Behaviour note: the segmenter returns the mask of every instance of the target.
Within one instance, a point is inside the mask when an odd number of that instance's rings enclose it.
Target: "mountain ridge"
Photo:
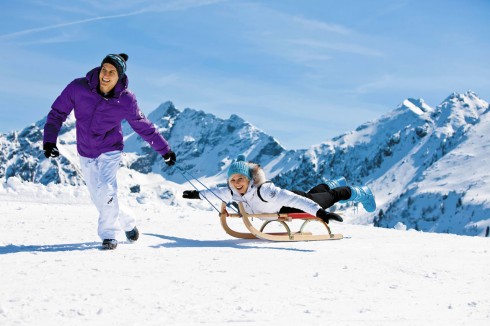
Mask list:
[[[364,123],[354,130],[305,149],[287,151],[276,139],[234,114],[225,120],[200,110],[186,109],[179,111],[169,100],[158,107],[147,116],[170,143],[177,154],[179,167],[211,185],[223,182],[228,165],[239,154],[244,154],[248,160],[261,164],[269,177],[278,185],[290,189],[298,188],[304,190],[333,177],[343,175],[353,184],[368,184],[376,194],[378,209],[374,215],[361,212],[352,218],[352,222],[387,227],[405,227],[428,231],[473,235],[483,235],[490,224],[488,217],[490,205],[484,200],[476,206],[470,199],[468,189],[487,189],[482,180],[488,179],[483,175],[464,189],[456,186],[452,189],[441,187],[443,194],[433,185],[445,175],[435,176],[439,165],[450,168],[450,161],[476,165],[487,160],[486,147],[478,147],[480,139],[486,141],[485,129],[490,125],[488,116],[489,104],[472,91],[461,94],[452,92],[438,107],[432,108],[422,99],[408,98],[392,111],[375,120]],[[42,130],[45,118],[19,132],[0,135],[0,179],[16,175],[23,180],[47,184],[52,183],[83,184],[83,179],[78,171],[74,126],[75,120],[71,115],[60,132],[59,146],[62,157],[57,160],[45,160],[42,151]],[[163,161],[127,124],[123,123],[125,146],[124,165],[141,173],[157,173],[176,183],[186,182],[177,169],[168,168]],[[466,146],[476,152],[470,159],[465,156]],[[333,207],[342,211],[350,208],[349,203]],[[459,172],[461,180],[471,179],[464,170]],[[434,189],[429,193],[423,192],[422,185],[427,189]],[[459,205],[446,204],[454,201]]]

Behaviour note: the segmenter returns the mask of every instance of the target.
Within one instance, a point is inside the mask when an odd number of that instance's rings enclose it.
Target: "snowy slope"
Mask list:
[[[0,325],[197,325],[329,325],[488,325],[490,321],[490,256],[487,238],[405,231],[339,223],[332,224],[333,231],[345,234],[346,238],[338,241],[283,243],[233,239],[221,230],[217,214],[203,203],[175,198],[173,204],[163,195],[181,187],[152,175],[142,175],[122,168],[120,175],[120,202],[135,213],[142,236],[134,245],[122,242],[115,251],[100,251],[96,230],[96,211],[84,186],[34,184],[11,178],[0,186],[0,204],[2,231],[0,241],[1,290],[0,295]],[[131,193],[129,188],[133,181],[141,185],[140,193]]]
[[[490,225],[490,209],[487,205],[490,201],[490,177],[486,168],[489,164],[489,158],[482,154],[487,152],[490,148],[490,118],[488,114],[482,116],[482,122],[469,131],[464,146],[458,146],[424,172],[424,178],[419,182],[412,184],[406,193],[400,200],[403,204],[395,203],[391,211],[402,215],[400,207],[407,206],[414,212],[410,215],[418,215],[424,218],[414,221],[406,221],[408,226],[412,228],[420,228],[420,224],[425,223],[430,231],[454,233],[455,229],[467,229],[466,234],[482,234]],[[382,222],[387,226],[393,225],[398,222],[394,219],[383,218]]]
[[[398,198],[389,202],[384,213],[377,220],[375,225],[392,227],[399,223],[411,228],[428,231],[482,236],[486,234],[490,225],[489,178],[485,167],[489,159],[488,150],[490,139],[488,135],[490,128],[489,105],[477,97],[474,93],[469,92],[465,94],[452,94],[432,113],[433,121],[432,130],[421,148],[404,160],[405,168],[400,167],[395,171],[404,171],[419,167],[418,171]]]

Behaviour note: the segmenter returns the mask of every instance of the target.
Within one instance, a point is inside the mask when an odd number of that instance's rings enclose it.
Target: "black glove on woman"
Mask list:
[[[183,192],[183,198],[192,199],[200,199],[199,192],[196,190],[187,190]]]
[[[339,222],[343,222],[343,220],[341,216],[337,214],[325,211],[324,209],[319,209],[316,214],[316,217],[321,218],[324,222],[329,223],[330,218],[331,219]]]

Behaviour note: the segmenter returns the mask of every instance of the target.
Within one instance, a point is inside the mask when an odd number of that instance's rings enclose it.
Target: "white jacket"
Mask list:
[[[305,197],[300,196],[290,191],[277,187],[271,182],[265,182],[265,177],[262,169],[257,165],[252,163],[248,163],[252,168],[252,172],[253,182],[251,181],[247,190],[243,196],[238,193],[233,187],[219,187],[206,190],[200,191],[201,200],[205,197],[212,200],[214,197],[213,193],[220,197],[224,201],[229,202],[233,201],[242,203],[246,212],[250,214],[273,213],[277,213],[284,206],[298,209],[315,216],[317,211],[322,208],[317,203]],[[261,199],[257,193],[260,186],[260,193]]]

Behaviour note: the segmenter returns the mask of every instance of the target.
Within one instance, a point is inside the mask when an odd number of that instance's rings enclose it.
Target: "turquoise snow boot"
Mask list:
[[[356,203],[359,202],[363,205],[364,209],[368,212],[374,212],[376,208],[376,205],[374,196],[372,192],[369,187],[365,186],[360,187],[354,186],[348,186],[351,190],[351,196],[349,200],[347,201],[351,201]]]
[[[330,190],[331,189],[337,188],[343,186],[347,186],[347,183],[345,177],[341,176],[343,177],[337,177],[334,179],[326,181],[325,184],[329,186]]]

